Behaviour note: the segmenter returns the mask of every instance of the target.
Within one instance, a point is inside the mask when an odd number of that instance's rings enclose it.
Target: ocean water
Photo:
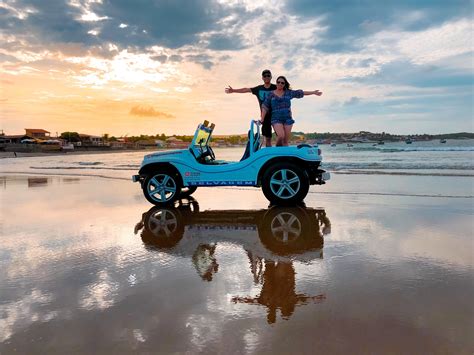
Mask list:
[[[444,145],[437,141],[415,142],[409,145],[403,142],[389,143],[382,145],[377,145],[362,143],[356,143],[351,146],[340,144],[336,146],[321,145],[323,160],[323,166],[327,171],[343,174],[369,174],[446,176],[474,176],[474,140],[449,140]],[[135,174],[139,167],[144,155],[151,152],[138,151],[140,152],[127,152],[84,154],[13,158],[6,158],[1,160],[1,172],[58,175],[99,176],[108,178],[129,179],[131,175]],[[240,160],[244,147],[226,148],[220,148],[215,149],[217,159],[236,161]]]

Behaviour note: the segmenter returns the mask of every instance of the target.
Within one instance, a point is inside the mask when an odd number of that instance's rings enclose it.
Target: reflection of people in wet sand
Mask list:
[[[212,281],[213,274],[218,272],[218,264],[214,255],[216,249],[216,245],[200,244],[192,256],[192,260],[197,272],[202,279],[206,281]]]
[[[321,233],[323,234],[321,235],[326,235],[331,233],[331,223],[329,219],[326,214],[325,210],[322,210],[317,213],[317,217]]]
[[[308,301],[321,302],[326,298],[324,294],[313,296],[307,296],[303,294],[295,294],[295,271],[291,262],[287,262],[265,261],[265,269],[263,279],[263,285],[260,295],[254,298],[250,297],[233,297],[233,303],[261,304],[268,308],[267,321],[271,324],[276,322],[276,312],[279,308],[283,318],[288,319],[293,313],[297,305],[306,304]]]
[[[261,284],[263,281],[263,258],[256,256],[254,256],[252,252],[250,250],[246,250],[247,255],[249,259],[250,266],[250,270],[253,276],[253,280],[255,284]]]

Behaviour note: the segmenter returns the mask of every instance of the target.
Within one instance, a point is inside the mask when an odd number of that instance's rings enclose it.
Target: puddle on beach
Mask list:
[[[89,353],[106,352],[307,353],[319,350],[326,353],[407,353],[472,353],[473,311],[472,199],[394,196],[309,194],[305,206],[288,208],[269,207],[259,189],[201,188],[190,198],[166,208],[153,207],[144,200],[138,185],[125,181],[105,179],[50,176],[9,176],[1,178],[0,311],[0,353],[69,352]]]

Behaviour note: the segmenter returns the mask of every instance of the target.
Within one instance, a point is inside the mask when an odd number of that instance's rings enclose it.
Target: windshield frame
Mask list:
[[[209,127],[202,124],[199,124],[197,128],[194,136],[192,141],[190,145],[190,147],[201,147],[208,146],[211,140],[213,130],[213,126]]]

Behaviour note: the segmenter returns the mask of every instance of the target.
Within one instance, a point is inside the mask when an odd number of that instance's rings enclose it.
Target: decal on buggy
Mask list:
[[[254,181],[191,181],[187,184],[190,186],[252,186],[256,185]]]
[[[187,171],[189,172],[185,172],[185,174],[184,174],[187,180],[188,179],[193,179],[200,178],[201,175],[200,172],[191,172]]]

